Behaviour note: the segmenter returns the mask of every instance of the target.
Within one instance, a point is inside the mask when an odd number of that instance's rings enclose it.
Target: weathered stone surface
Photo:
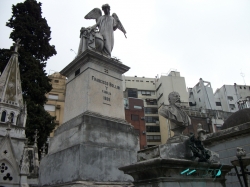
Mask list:
[[[51,138],[51,143],[48,155],[42,159],[40,167],[40,185],[56,185],[58,184],[65,185],[74,181],[84,181],[107,182],[128,182],[133,181],[131,177],[122,173],[122,172],[117,169],[122,166],[136,162],[136,151],[139,150],[138,136],[133,129],[133,127],[121,119],[121,120],[110,118],[90,112],[86,112],[73,119],[59,127],[55,133],[55,137]]]
[[[204,142],[205,145],[210,145],[208,146],[214,145],[218,145],[220,141],[221,142],[224,142],[226,140],[231,140],[236,138],[237,140],[240,136],[244,135],[248,135],[250,132],[250,122],[236,126],[232,127],[219,131],[215,133],[213,133],[207,134],[207,137],[205,141]],[[233,143],[232,141],[230,144]]]
[[[233,127],[243,124],[248,123],[250,120],[250,108],[247,108],[240,110],[232,114],[224,123],[222,127],[222,130],[232,127]]]
[[[233,166],[229,165],[211,164],[192,161],[188,160],[180,159],[170,159],[155,158],[157,159],[152,159],[140,162],[127,166],[119,168],[121,170],[125,173],[133,176],[134,180],[134,185],[142,187],[146,186],[153,187],[157,186],[170,187],[176,186],[179,187],[189,186],[196,187],[202,186],[211,187],[225,187],[225,177],[226,173],[230,171]],[[221,177],[215,177],[212,173],[217,171],[221,169]],[[188,175],[187,172],[182,172],[188,169],[190,171],[195,170],[194,172]]]
[[[185,128],[191,124],[191,121],[189,117],[183,109],[181,109],[180,100],[180,96],[178,92],[172,91],[174,92],[169,93],[168,98],[170,105],[168,106],[164,106],[159,110],[159,114],[170,121],[170,128],[174,133],[174,135],[172,139],[167,140],[167,143],[177,143],[182,142],[182,138],[177,138],[179,137],[183,137],[182,133],[185,129]]]
[[[211,155],[211,156],[209,160],[211,163],[220,163],[220,155],[217,153],[211,150],[209,150]]]
[[[20,127],[15,125],[11,125],[11,129],[9,133],[10,135],[13,148],[13,152],[14,150],[16,160],[20,161],[22,158],[23,151],[25,139],[25,129],[24,127]],[[6,134],[6,130],[7,126],[6,123],[1,123],[0,121],[0,143],[2,142]]]
[[[246,151],[246,155],[250,157],[250,143],[249,145],[250,139],[249,135],[250,133],[250,123],[245,123],[240,125],[225,129],[215,133],[209,134],[208,135],[207,139],[203,142],[207,148],[208,147],[211,150],[216,151],[220,156],[220,160],[223,165],[226,164],[230,164],[231,166],[231,161],[236,159],[236,153],[237,147],[242,147]],[[239,181],[236,175],[236,173],[234,169],[232,169],[226,176],[226,186],[233,187],[235,187],[240,186]],[[250,167],[247,168],[250,170]]]
[[[187,140],[183,143],[177,143],[165,144],[157,146],[138,151],[137,158],[138,163],[140,161],[147,160],[155,158],[165,158],[163,159],[171,158],[184,159],[193,160],[193,154],[189,147],[187,146],[188,142]]]
[[[138,151],[137,157],[137,161],[140,162],[140,161],[147,160],[155,158],[162,158],[166,159],[171,158],[183,159],[190,160],[195,160],[195,158],[191,150],[188,146],[188,140],[183,141],[185,142],[179,143],[169,143],[157,146],[152,147],[142,150]],[[215,163],[220,163],[220,161],[219,154],[213,151],[209,150],[211,156],[208,162]]]
[[[133,187],[133,184],[130,182],[103,182],[87,181],[74,181],[70,183],[60,184],[50,185],[50,187]]]
[[[120,62],[111,58],[108,58],[102,55],[90,50],[86,50],[79,56],[71,62],[68,66],[63,69],[60,73],[68,78],[66,85],[65,107],[64,114],[64,123],[75,117],[81,114],[86,111],[92,111],[109,117],[116,118],[125,119],[123,99],[122,82],[122,74],[129,70],[129,67],[125,66]]]
[[[64,149],[75,145],[83,142],[87,142],[93,144],[97,144],[99,145],[113,147],[121,149],[125,149],[129,148],[135,150],[135,151],[139,150],[137,143],[137,136],[134,131],[134,128],[125,121],[125,120],[107,117],[93,112],[88,111],[67,122],[62,125],[56,130],[55,135],[51,140],[49,150],[49,154],[60,151]]]
[[[95,8],[91,11],[85,16],[85,19],[94,19],[96,20],[96,24],[90,27],[86,28],[81,28],[80,35],[81,40],[80,43],[78,51],[78,55],[82,53],[87,48],[92,48],[92,49],[100,52],[110,57],[114,44],[114,32],[117,28],[123,32],[126,38],[126,32],[120,20],[116,14],[117,13],[113,13],[111,17],[110,14],[110,7],[108,4],[104,4],[103,6],[102,4],[102,11],[103,9],[105,15],[102,16],[102,12],[99,8]],[[96,27],[98,27],[98,31],[97,32]]]
[[[180,143],[184,142],[189,139],[189,137],[184,135],[180,135],[171,137],[167,140],[167,144],[174,143]]]

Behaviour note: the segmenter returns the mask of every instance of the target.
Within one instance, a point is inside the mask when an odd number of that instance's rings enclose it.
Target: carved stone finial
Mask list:
[[[244,149],[240,147],[237,147],[237,149],[236,156],[239,158],[247,156],[246,155],[246,153]]]
[[[38,134],[38,130],[36,128],[34,138],[35,140],[34,142],[36,145],[37,141],[38,137],[39,138]]]
[[[16,43],[14,43],[15,49],[15,50],[13,51],[18,52],[18,49],[20,46],[19,42],[22,40],[18,38],[16,41]]]
[[[6,130],[7,130],[7,134],[9,134],[10,129],[11,131],[11,127],[12,121],[11,123],[13,116],[9,115],[8,118],[8,123],[7,121],[8,126]]]
[[[206,138],[206,131],[203,129],[201,124],[199,122],[197,129],[198,138],[200,141],[204,141]]]
[[[46,143],[48,144],[49,147],[50,141],[50,137],[48,135]]]
[[[28,145],[28,141],[29,143],[28,138],[26,138],[25,141],[25,147],[29,146]]]
[[[41,150],[41,159],[45,157],[46,153],[45,151],[46,147],[44,143]]]

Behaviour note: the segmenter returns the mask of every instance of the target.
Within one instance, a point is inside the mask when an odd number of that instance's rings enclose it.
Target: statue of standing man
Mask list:
[[[79,47],[78,54],[79,56],[85,49],[90,48],[102,53],[107,56],[111,58],[111,54],[114,44],[114,32],[117,28],[121,30],[125,35],[127,33],[126,32],[119,19],[117,15],[114,12],[111,17],[110,14],[110,7],[107,3],[102,6],[102,10],[104,11],[104,15],[102,15],[101,9],[97,8],[94,9],[85,16],[85,19],[96,19],[96,24],[91,27],[87,28],[82,28],[81,31],[81,40],[82,40]],[[99,31],[95,30],[98,26]]]

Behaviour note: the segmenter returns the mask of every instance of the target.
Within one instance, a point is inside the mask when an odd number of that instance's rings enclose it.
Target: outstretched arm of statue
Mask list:
[[[88,27],[88,29],[93,30],[97,27],[97,24],[94,25],[90,27]]]
[[[87,27],[91,30],[93,30],[97,28],[98,27],[99,27],[100,22],[100,18],[98,18],[96,24],[90,27]]]

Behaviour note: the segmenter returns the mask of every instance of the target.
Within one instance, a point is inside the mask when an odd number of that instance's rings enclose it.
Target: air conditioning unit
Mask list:
[[[58,124],[59,124],[59,120],[55,120],[55,123]]]
[[[159,125],[159,121],[154,122],[157,124],[155,125]]]
[[[141,120],[144,120],[145,118],[146,117],[141,117]]]
[[[146,131],[142,131],[142,134],[146,134]]]
[[[56,109],[60,109],[61,106],[60,105],[56,105]]]

